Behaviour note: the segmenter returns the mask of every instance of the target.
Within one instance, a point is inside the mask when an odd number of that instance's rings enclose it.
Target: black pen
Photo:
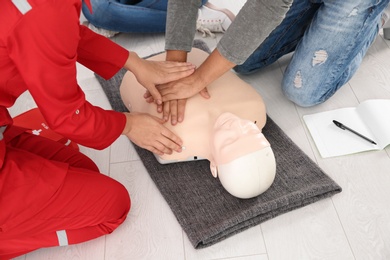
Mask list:
[[[335,120],[333,120],[333,122],[335,125],[343,130],[347,130],[366,140],[373,144],[377,145],[376,142],[375,142],[372,140],[353,130],[339,122]]]

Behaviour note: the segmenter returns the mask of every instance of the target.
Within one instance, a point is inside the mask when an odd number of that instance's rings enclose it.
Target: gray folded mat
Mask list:
[[[196,249],[210,246],[226,238],[279,215],[331,196],[342,191],[341,187],[330,178],[308,157],[292,141],[274,122],[271,118],[267,117],[267,122],[262,131],[270,143],[276,158],[277,171],[274,183],[266,192],[254,198],[245,200],[236,198],[229,194],[222,186],[219,181],[212,176],[207,160],[161,165],[157,161],[152,153],[134,145],[137,152],[148,172],[173,212],[191,242]],[[97,75],[96,76],[107,96],[111,105],[114,110],[123,112],[127,111],[120,97],[119,89],[125,70],[121,69],[113,78],[106,80]],[[197,41],[193,46],[208,51],[208,49],[203,42]]]

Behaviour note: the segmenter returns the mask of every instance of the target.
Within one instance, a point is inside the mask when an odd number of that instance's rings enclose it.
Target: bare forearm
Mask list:
[[[219,53],[218,49],[215,49],[191,76],[197,80],[202,86],[204,88],[211,83],[217,79],[236,65],[232,62],[231,62]],[[187,51],[170,50],[166,52],[166,61],[187,61]]]
[[[205,87],[217,79],[236,65],[221,55],[217,49],[215,49],[201,65],[195,72],[196,76],[198,76],[201,81]]]
[[[167,50],[166,55],[166,60],[169,61],[176,61],[183,62],[187,61],[187,53],[186,51],[176,50]]]
[[[187,77],[171,83],[161,85],[160,84],[158,88],[162,96],[163,103],[171,100],[188,98],[198,93],[205,98],[209,98],[210,97],[207,91],[207,86],[235,66],[235,64],[231,62],[222,56],[217,49],[215,49],[193,74]]]

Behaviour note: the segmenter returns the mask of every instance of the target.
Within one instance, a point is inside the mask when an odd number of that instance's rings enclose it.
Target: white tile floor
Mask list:
[[[124,184],[128,189],[132,199],[132,208],[126,221],[112,234],[82,244],[65,247],[42,249],[18,258],[27,260],[70,259],[112,260],[143,259],[217,259],[264,260],[339,259],[380,260],[390,259],[390,167],[389,148],[381,151],[375,151],[327,159],[321,158],[302,120],[302,115],[343,107],[354,106],[367,99],[390,98],[390,43],[380,35],[376,40],[355,76],[337,94],[324,104],[311,108],[303,108],[295,106],[282,95],[280,88],[282,72],[289,60],[289,56],[283,58],[273,65],[253,75],[241,77],[248,82],[263,96],[270,116],[300,148],[343,188],[342,192],[332,197],[277,217],[205,249],[195,251],[166,203],[150,178],[129,141],[122,136],[110,147],[102,151],[97,151],[82,147],[82,151],[95,160],[102,171]],[[113,40],[143,56],[164,50],[164,35],[117,35]],[[78,71],[80,84],[91,102],[104,108],[111,108],[99,84],[91,72],[80,66]],[[35,105],[26,93],[11,110],[14,116]],[[214,0],[213,3],[226,6],[237,12],[244,0]],[[213,49],[218,39],[207,38],[207,42]]]

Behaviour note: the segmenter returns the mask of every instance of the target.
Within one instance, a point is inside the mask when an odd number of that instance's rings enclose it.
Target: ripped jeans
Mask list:
[[[322,103],[332,96],[337,90],[349,81],[360,65],[369,47],[375,39],[380,28],[380,20],[382,11],[386,8],[390,0],[295,0],[285,18],[279,26],[275,28],[267,38],[242,65],[237,65],[234,69],[237,73],[247,74],[255,71],[272,63],[285,54],[295,51],[283,77],[282,90],[286,97],[298,105],[307,107]]]

